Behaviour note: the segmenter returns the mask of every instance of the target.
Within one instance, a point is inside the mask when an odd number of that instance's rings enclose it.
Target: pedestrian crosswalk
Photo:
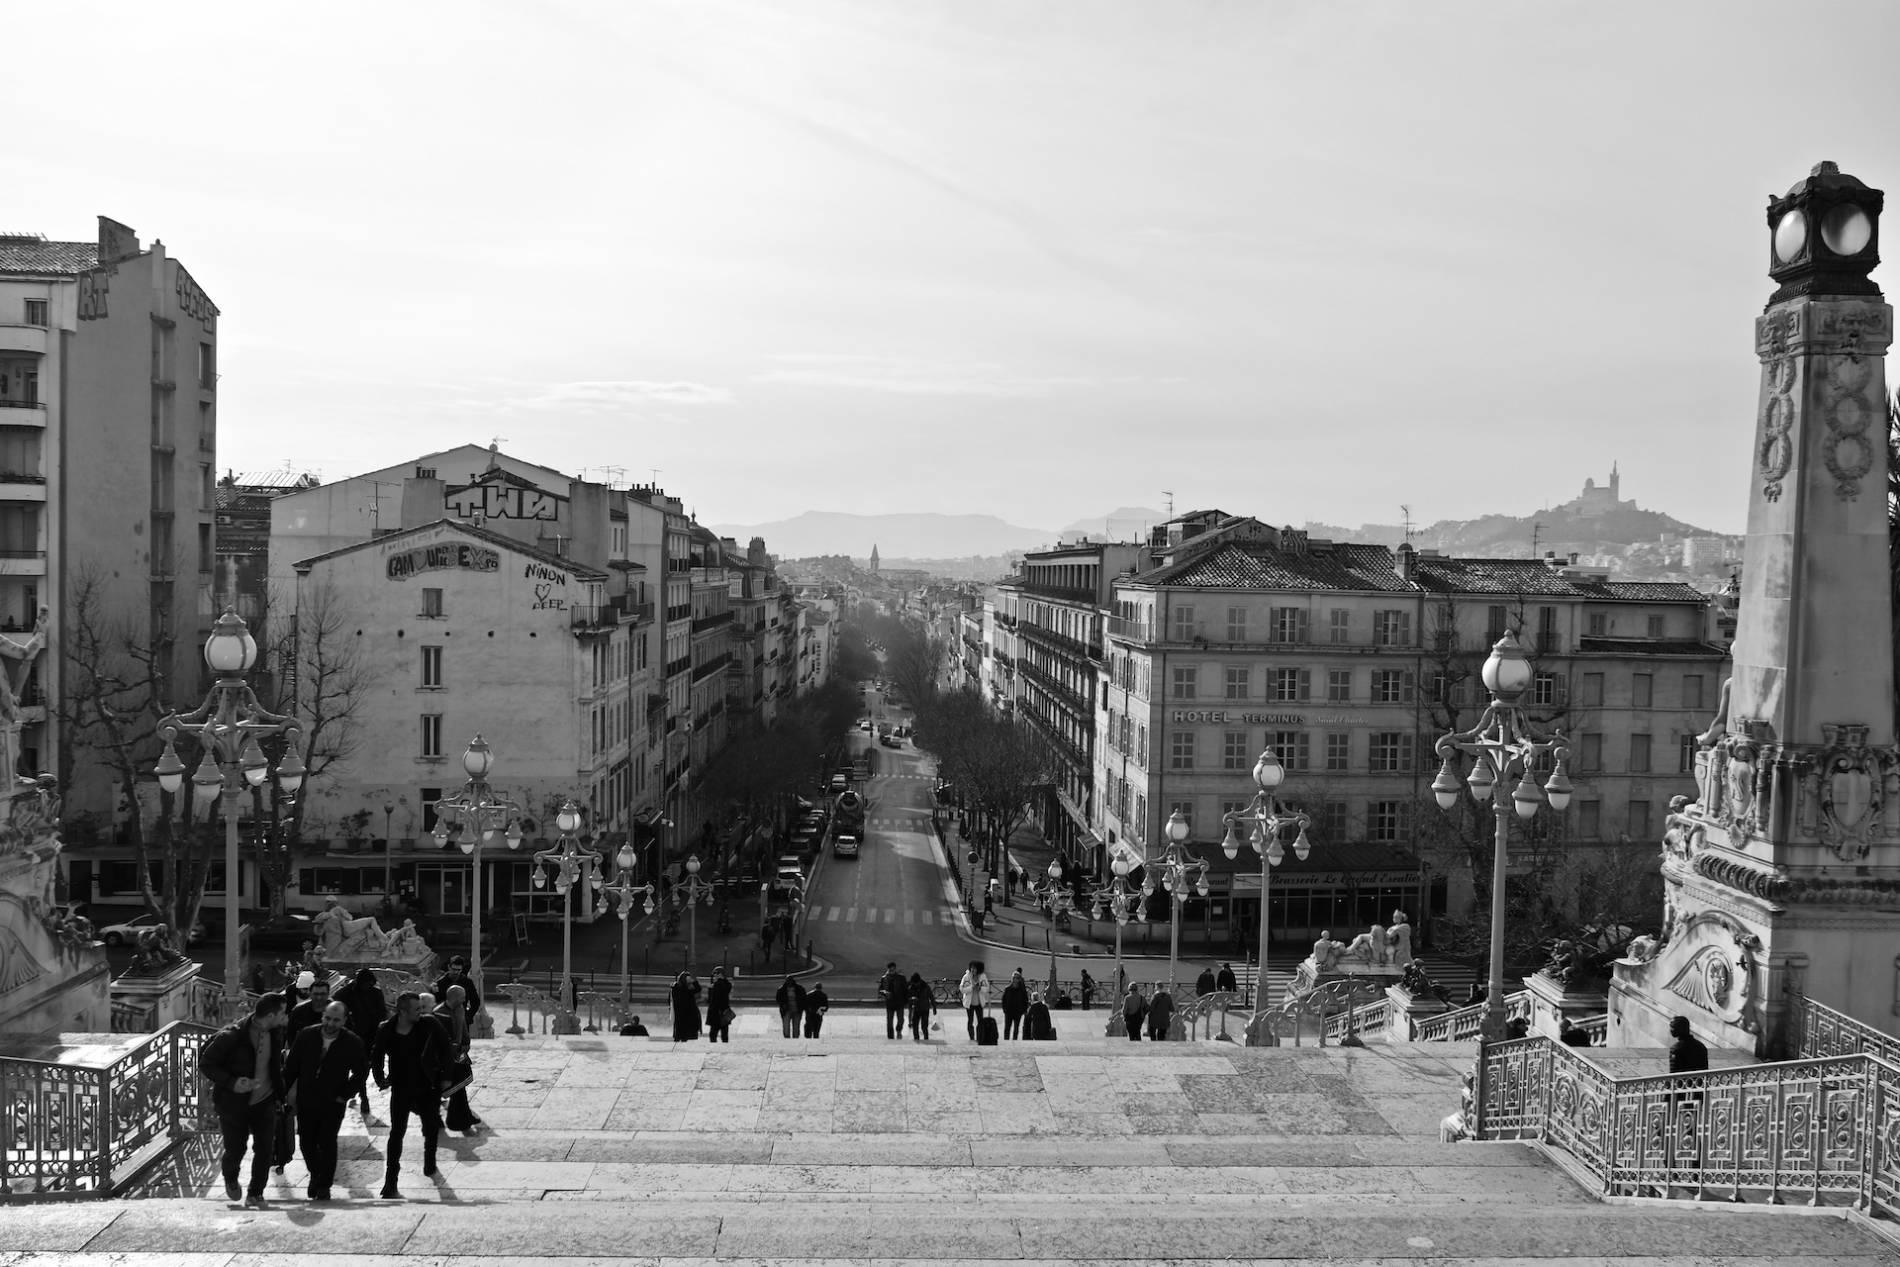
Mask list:
[[[835,905],[823,906],[814,905],[807,916],[809,922],[920,925],[929,926],[938,925],[955,926],[961,915],[954,907],[916,909],[912,908],[885,908]]]

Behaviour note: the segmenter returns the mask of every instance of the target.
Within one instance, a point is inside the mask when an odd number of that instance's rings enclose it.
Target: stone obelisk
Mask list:
[[[1778,285],[1754,330],[1762,376],[1749,475],[1747,529],[1733,667],[1720,712],[1698,743],[1696,800],[1672,806],[1662,850],[1667,919],[1660,948],[1645,947],[1618,966],[1610,997],[1612,1045],[1663,1046],[1670,1015],[1683,1015],[1710,1044],[1780,1055],[1791,1010],[1803,996],[1893,1033],[1900,1022],[1900,761],[1896,761],[1892,598],[1887,499],[1885,354],[1892,336],[1892,312],[1872,280],[1883,195],[1826,162],[1769,207],[1770,276]]]

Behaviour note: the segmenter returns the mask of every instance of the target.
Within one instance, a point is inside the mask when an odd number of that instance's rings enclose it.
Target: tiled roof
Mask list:
[[[1646,602],[1670,601],[1707,602],[1709,595],[1684,582],[1642,582],[1599,580],[1592,583],[1605,597]]]
[[[1230,542],[1137,578],[1140,582],[1162,586],[1246,589],[1407,591],[1412,588],[1398,578],[1390,551],[1375,545],[1344,544],[1313,552],[1284,552],[1262,542]]]
[[[96,267],[98,262],[97,243],[30,240],[0,237],[0,273],[53,274],[77,274]]]

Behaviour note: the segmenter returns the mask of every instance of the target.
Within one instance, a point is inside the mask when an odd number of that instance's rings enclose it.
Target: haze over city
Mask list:
[[[292,12],[229,3],[151,10],[98,2],[41,6],[13,15],[9,44],[63,53],[16,60],[0,92],[13,117],[48,122],[14,132],[5,228],[85,241],[102,213],[166,243],[220,307],[220,464],[241,474],[314,471],[328,480],[474,440],[591,477],[667,484],[707,523],[762,523],[808,510],[981,512],[1041,528],[1131,505],[1219,506],[1276,522],[1435,519],[1537,510],[1620,462],[1625,496],[1716,531],[1738,531],[1757,381],[1750,323],[1770,292],[1763,204],[1825,158],[1879,187],[1894,181],[1893,5],[1736,3],[1614,5],[641,3],[346,5]],[[1819,66],[1841,97],[1783,91],[1782,75]]]

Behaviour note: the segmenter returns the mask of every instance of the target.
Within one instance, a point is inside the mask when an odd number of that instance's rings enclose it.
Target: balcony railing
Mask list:
[[[0,409],[26,409],[43,410],[47,407],[44,402],[34,398],[0,397]]]
[[[731,622],[733,614],[729,611],[717,613],[697,618],[692,622],[692,632],[697,633],[711,629],[719,625]]]
[[[1042,687],[1070,708],[1093,719],[1093,702],[1046,672],[1025,662],[1017,666],[1024,677]]]

